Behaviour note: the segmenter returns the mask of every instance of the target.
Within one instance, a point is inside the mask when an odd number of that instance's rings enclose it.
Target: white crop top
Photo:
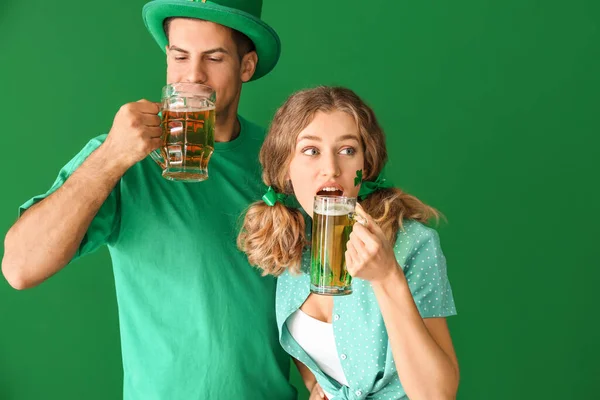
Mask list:
[[[307,353],[323,372],[336,380],[342,385],[349,386],[346,378],[337,352],[332,324],[321,321],[310,316],[299,309],[290,315],[286,322],[286,325],[291,335],[298,344]],[[328,393],[326,397],[332,397]]]

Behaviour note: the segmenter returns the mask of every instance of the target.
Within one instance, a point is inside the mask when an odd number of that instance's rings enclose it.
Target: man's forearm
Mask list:
[[[25,212],[9,231],[5,239],[5,250],[2,266],[3,273],[11,285],[18,289],[25,289],[39,284],[67,265],[76,252],[92,220],[116,184],[128,168],[112,160],[101,145],[67,180],[58,190]]]

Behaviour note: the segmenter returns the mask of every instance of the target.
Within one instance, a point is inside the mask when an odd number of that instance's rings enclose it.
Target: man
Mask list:
[[[167,54],[167,82],[199,82],[215,88],[217,97],[216,110],[215,149],[209,165],[210,178],[202,183],[172,182],[162,178],[160,169],[148,155],[161,144],[161,131],[158,104],[145,100],[124,104],[117,113],[109,133],[94,139],[61,170],[55,183],[47,193],[33,198],[20,208],[22,215],[6,235],[2,268],[7,281],[17,289],[29,288],[44,281],[73,260],[106,244],[112,257],[118,301],[124,372],[124,399],[290,399],[296,397],[295,389],[288,383],[289,359],[279,346],[274,311],[274,280],[260,277],[236,248],[235,240],[238,217],[249,203],[263,195],[257,156],[265,131],[237,115],[238,104],[243,83],[263,76],[274,67],[279,57],[280,46],[277,34],[260,19],[262,0],[220,0],[216,1],[154,0],[143,8],[143,17],[148,30]]]

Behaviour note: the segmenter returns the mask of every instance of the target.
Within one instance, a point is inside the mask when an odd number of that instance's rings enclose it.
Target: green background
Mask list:
[[[270,76],[245,86],[240,112],[248,118],[264,125],[291,91],[318,84],[340,84],[354,89],[374,108],[387,133],[390,157],[389,174],[396,184],[440,209],[449,220],[439,228],[459,315],[448,320],[461,365],[460,399],[598,399],[599,351],[598,292],[600,274],[597,256],[598,224],[598,153],[600,72],[600,4],[597,0],[545,1],[524,0],[443,2],[425,1],[265,1],[263,16],[279,32],[284,46],[280,63]],[[48,189],[60,168],[92,137],[108,131],[120,104],[144,98],[156,100],[165,76],[164,55],[146,32],[141,19],[142,0],[71,1],[3,0],[0,4],[1,132],[4,143],[0,205],[0,231],[4,234],[16,219],[17,207],[32,196]],[[122,376],[114,285],[108,252],[104,249],[75,263],[36,289],[19,292],[0,280],[0,399],[120,399]]]

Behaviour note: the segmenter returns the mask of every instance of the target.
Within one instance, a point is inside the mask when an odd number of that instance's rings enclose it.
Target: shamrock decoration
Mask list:
[[[363,177],[363,173],[362,169],[356,171],[356,176],[354,179],[354,185],[357,186],[362,183]]]

